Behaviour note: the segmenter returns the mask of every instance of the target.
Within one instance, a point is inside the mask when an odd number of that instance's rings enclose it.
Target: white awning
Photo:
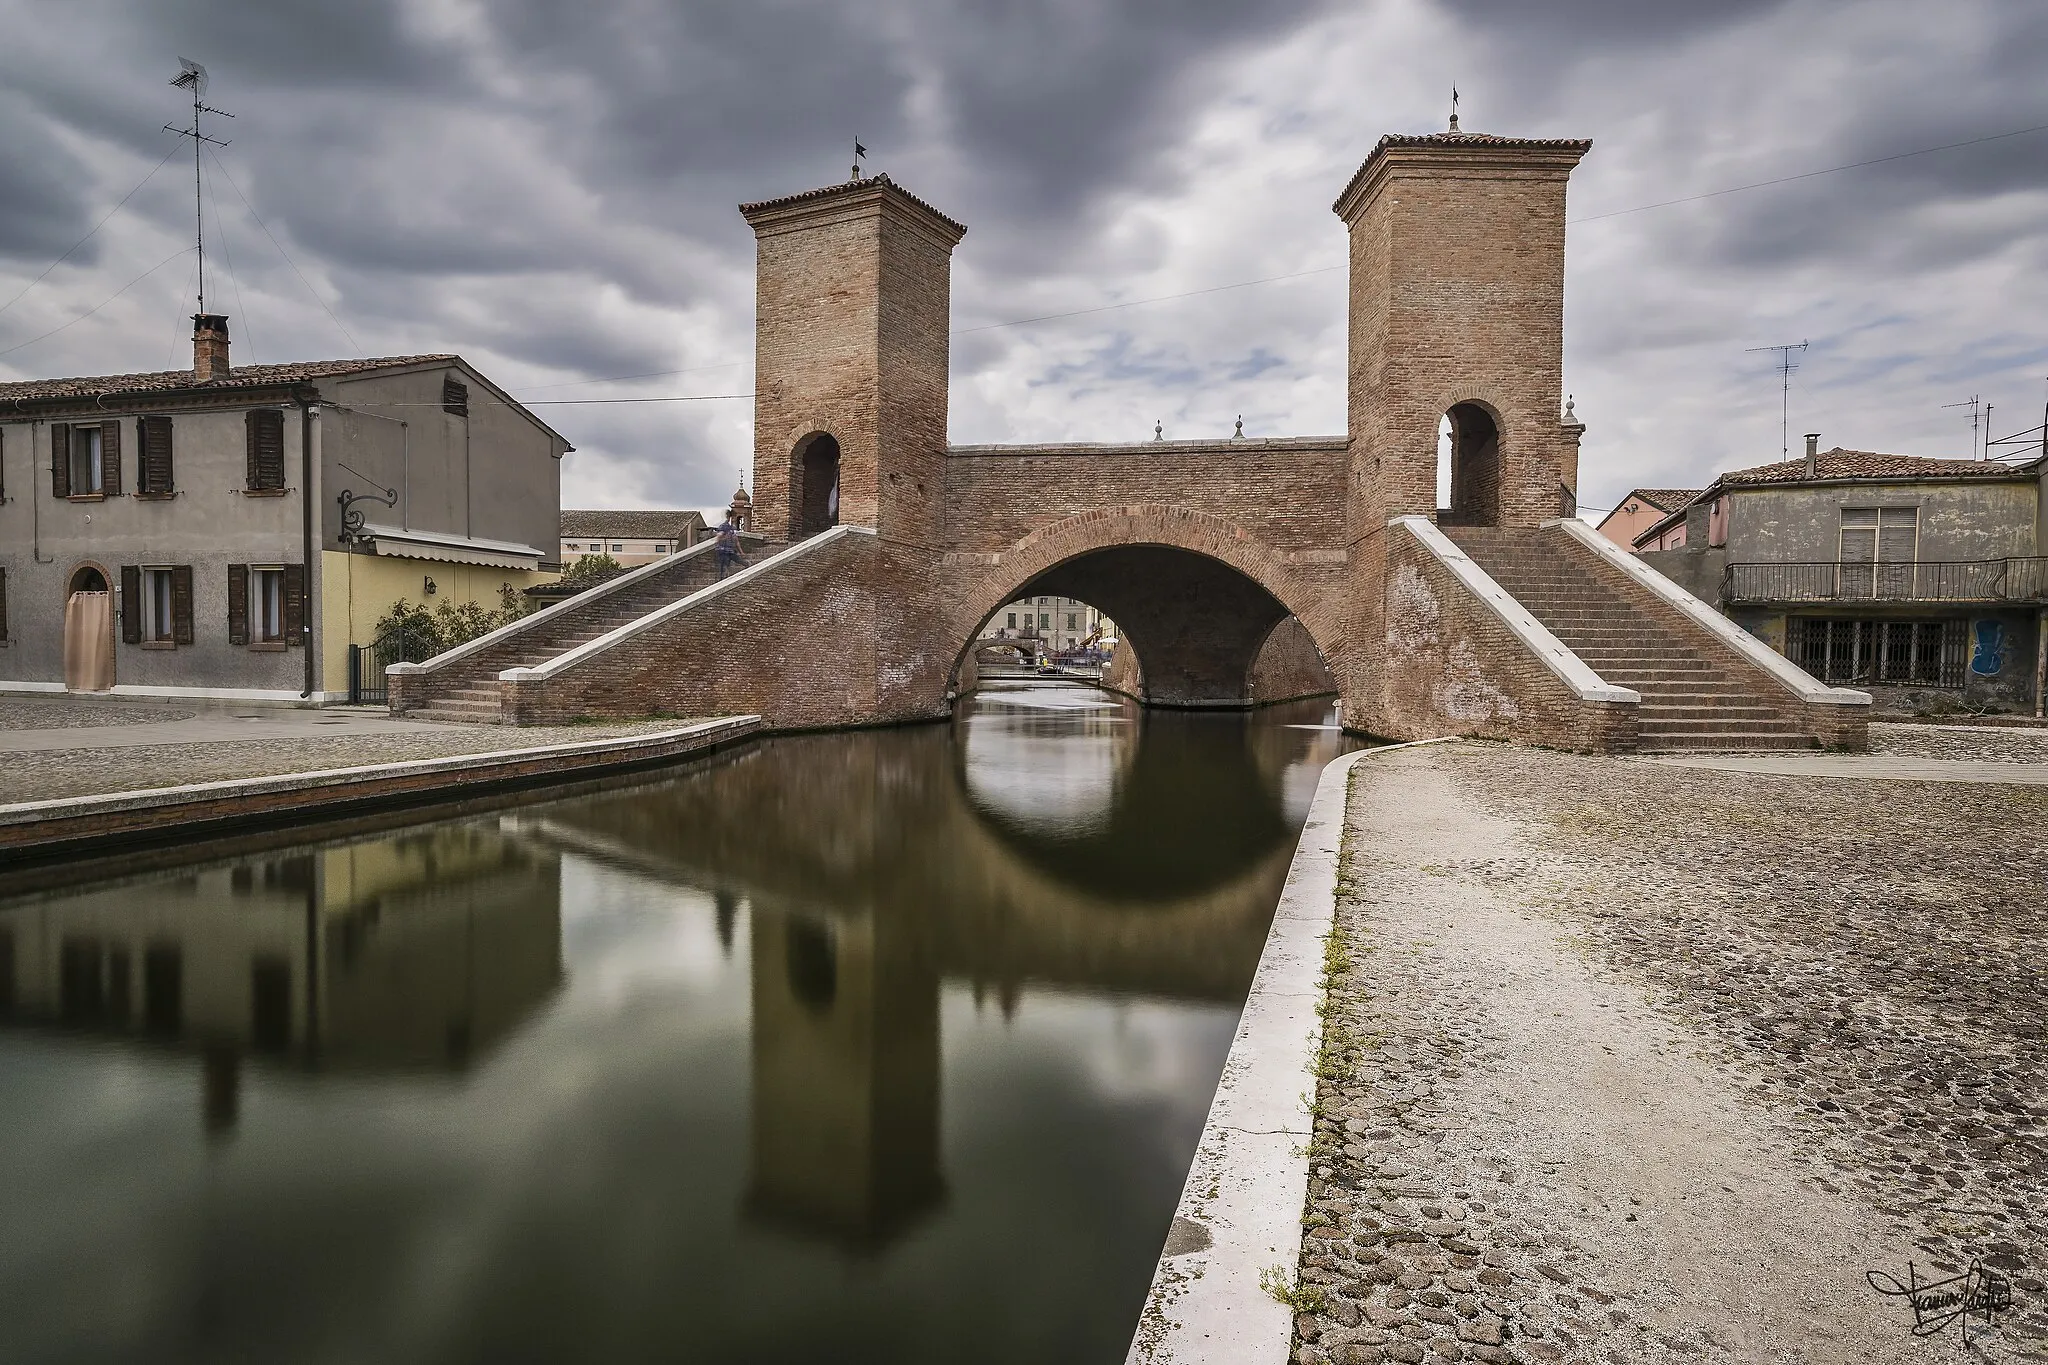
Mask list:
[[[363,532],[376,555],[441,561],[510,569],[535,570],[546,556],[542,550],[523,544],[434,532],[414,531],[366,522]]]

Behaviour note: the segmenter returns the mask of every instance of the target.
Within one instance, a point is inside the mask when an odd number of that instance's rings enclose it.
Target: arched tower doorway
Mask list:
[[[1485,405],[1468,401],[1455,404],[1446,412],[1440,431],[1440,462],[1438,524],[1458,526],[1499,526],[1502,519],[1502,473],[1500,424]]]
[[[828,432],[816,432],[799,441],[792,454],[790,474],[791,540],[798,540],[821,533],[839,524],[841,447],[838,440]]]

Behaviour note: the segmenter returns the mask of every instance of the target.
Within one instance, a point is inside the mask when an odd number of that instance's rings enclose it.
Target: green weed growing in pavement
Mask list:
[[[1260,1274],[1260,1288],[1278,1302],[1296,1312],[1321,1312],[1327,1306],[1323,1290],[1318,1286],[1291,1282],[1284,1266],[1276,1264],[1263,1269]]]

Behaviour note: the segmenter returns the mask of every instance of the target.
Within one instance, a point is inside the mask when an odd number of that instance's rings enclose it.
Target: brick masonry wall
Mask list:
[[[906,626],[906,613],[922,611],[935,575],[930,557],[914,558],[872,536],[853,534],[784,552],[753,575],[551,678],[508,681],[508,714],[518,724],[558,723],[582,717],[621,718],[651,715],[760,714],[772,729],[804,729],[943,717],[952,656],[936,648],[905,658],[882,646]]]
[[[1586,752],[1626,751],[1635,747],[1636,708],[1625,703],[1584,702],[1537,657],[1410,532],[1397,526],[1386,533],[1388,576],[1383,657],[1384,689],[1357,712],[1347,700],[1346,724],[1391,739],[1417,739],[1451,734],[1508,740]]]
[[[1329,695],[1338,691],[1337,684],[1308,633],[1298,620],[1290,617],[1275,626],[1258,653],[1251,672],[1248,689],[1253,704],[1265,705],[1298,698]]]

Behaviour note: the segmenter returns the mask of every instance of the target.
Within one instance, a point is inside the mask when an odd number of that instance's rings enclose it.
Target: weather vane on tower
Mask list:
[[[861,179],[863,173],[862,160],[867,154],[867,150],[856,135],[854,139],[854,159],[850,179],[857,181]]]
[[[1451,93],[1451,110],[1448,131],[1454,133],[1459,132],[1459,124],[1458,107],[1460,96],[1454,83]]]

